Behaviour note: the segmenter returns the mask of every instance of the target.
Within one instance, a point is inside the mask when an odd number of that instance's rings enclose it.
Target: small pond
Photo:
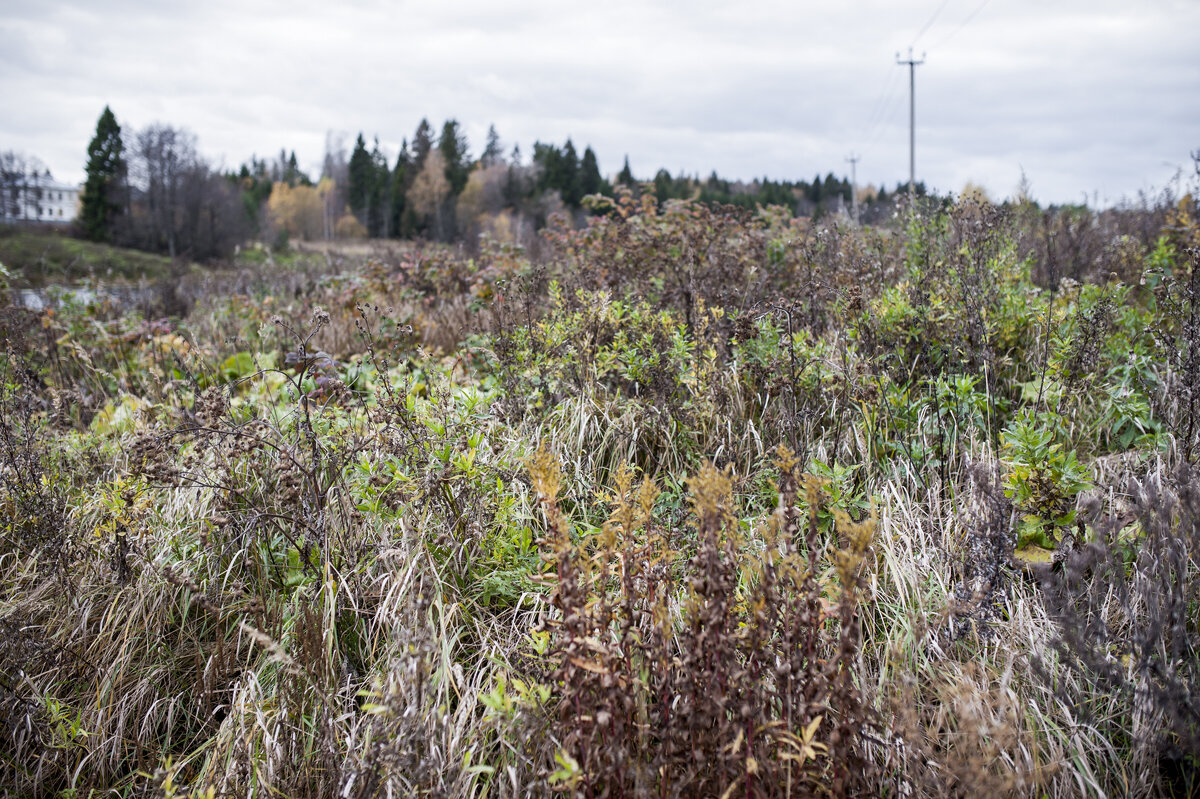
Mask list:
[[[160,285],[154,286],[125,286],[75,287],[60,285],[54,285],[41,288],[19,288],[10,290],[13,304],[37,311],[50,307],[61,306],[66,300],[85,304],[100,301],[107,301],[120,308],[128,308],[161,303],[164,297],[165,287]]]

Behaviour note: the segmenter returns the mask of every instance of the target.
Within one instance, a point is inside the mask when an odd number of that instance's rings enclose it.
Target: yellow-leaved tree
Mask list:
[[[433,229],[438,237],[443,236],[445,223],[445,202],[451,188],[445,174],[445,161],[439,150],[431,150],[421,171],[408,191],[407,197],[412,208],[429,223],[432,222]]]
[[[323,218],[324,204],[318,187],[297,185],[292,187],[283,182],[275,182],[267,204],[268,222],[272,230],[276,232],[286,231],[289,237],[309,240],[321,238],[324,232]]]

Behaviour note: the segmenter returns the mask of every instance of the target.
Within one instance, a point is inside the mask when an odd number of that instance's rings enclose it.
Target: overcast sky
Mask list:
[[[1085,195],[1106,204],[1165,187],[1200,147],[1200,0],[867,0],[860,2],[661,2],[613,0],[587,3],[478,0],[435,2],[115,2],[0,1],[0,148],[38,157],[62,180],[82,181],[88,141],[106,103],[127,131],[156,121],[187,128],[197,136],[201,153],[228,168],[287,147],[311,173],[318,173],[328,132],[375,137],[392,157],[423,116],[439,129],[444,118],[459,119],[477,156],[492,122],[509,150],[515,142],[528,157],[534,140],[593,145],[606,175],[618,171],[627,153],[636,176],[649,178],[658,168],[736,178],[810,179],[817,173],[849,174],[848,155],[858,154],[858,181],[894,185],[908,174],[908,68],[896,65],[896,52],[927,55],[916,71],[917,178],[942,191],[959,191],[968,180],[982,184],[995,199],[1013,194],[1023,168],[1037,200],[1077,202]]]

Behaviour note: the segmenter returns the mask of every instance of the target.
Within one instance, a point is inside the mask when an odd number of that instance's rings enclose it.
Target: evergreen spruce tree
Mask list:
[[[460,194],[467,182],[471,166],[468,153],[468,143],[457,121],[452,119],[445,122],[442,131],[438,144],[438,149],[445,162],[445,175],[451,187],[451,195],[455,197]]]
[[[532,160],[537,169],[537,182],[536,187],[539,192],[560,188],[562,184],[562,155],[559,149],[554,145],[534,142]]]
[[[422,170],[426,159],[433,145],[432,128],[426,119],[422,119],[415,132],[412,143],[412,174],[415,178]]]
[[[305,173],[300,170],[294,149],[289,156],[286,169],[287,181],[290,185],[313,186],[312,181]]]
[[[494,125],[489,126],[485,148],[480,160],[481,164],[485,168],[501,164],[503,164],[503,156],[501,142]]]
[[[836,198],[842,191],[841,183],[831,171],[824,179],[822,189],[822,199],[836,205]]]
[[[368,219],[371,203],[375,166],[371,155],[365,145],[364,135],[360,131],[348,165],[347,190],[349,204],[351,211],[362,225],[369,228]]]
[[[106,105],[98,121],[95,135],[88,147],[87,177],[82,200],[81,222],[85,235],[93,241],[112,241],[115,224],[122,211],[127,169],[123,154],[124,147],[121,136],[121,130],[111,109]]]
[[[818,173],[814,178],[813,182],[809,186],[806,196],[807,199],[814,204],[819,204],[823,198],[823,190],[821,178]]]
[[[385,236],[390,235],[390,207],[386,200],[389,191],[391,174],[386,158],[381,149],[378,137],[376,137],[371,155],[372,166],[369,190],[369,203],[367,227],[370,237]]]
[[[513,153],[514,157],[510,160],[503,189],[504,203],[506,207],[516,209],[520,207],[525,194],[525,180],[523,179],[524,171],[519,165],[519,148],[515,147]]]
[[[404,140],[394,168],[391,175],[389,212],[390,216],[390,234],[394,237],[403,237],[411,235],[412,231],[407,229],[406,218],[406,193],[411,182],[410,175],[411,158],[409,152],[407,140]]]
[[[632,173],[627,154],[624,160],[624,165],[617,177],[617,182],[631,188],[635,187],[636,181]]]
[[[559,186],[564,202],[571,207],[579,207],[582,196],[579,171],[580,165],[578,156],[572,141],[568,139],[562,151],[562,174],[561,181]]]
[[[660,204],[667,200],[672,198],[673,194],[672,189],[673,185],[673,181],[669,171],[664,168],[658,171],[655,176],[653,182],[656,197]]]
[[[583,196],[601,193],[605,193],[604,181],[600,173],[596,156],[592,149],[589,145],[585,150],[580,169],[580,189]]]

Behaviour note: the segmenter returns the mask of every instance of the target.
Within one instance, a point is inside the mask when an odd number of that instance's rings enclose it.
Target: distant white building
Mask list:
[[[77,216],[82,187],[60,183],[54,181],[47,169],[44,173],[35,172],[5,181],[3,188],[3,196],[0,200],[0,210],[4,222],[69,223]]]

